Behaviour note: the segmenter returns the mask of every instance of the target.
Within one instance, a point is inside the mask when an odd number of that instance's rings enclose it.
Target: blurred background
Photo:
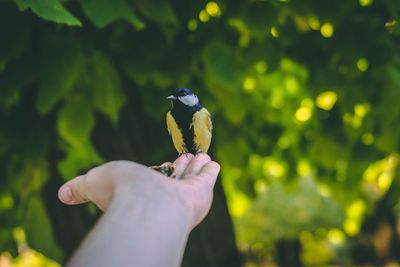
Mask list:
[[[0,266],[58,266],[65,262],[100,215],[95,206],[65,207],[57,199],[57,190],[62,183],[102,162],[127,158],[150,166],[172,160],[177,156],[165,127],[165,114],[171,105],[165,98],[174,87],[189,87],[196,92],[213,117],[214,133],[211,154],[222,166],[221,176],[216,187],[213,207],[207,219],[192,232],[182,266],[201,267],[314,266],[400,266],[400,184],[399,180],[400,116],[400,0],[352,0],[330,1],[308,0],[189,1],[179,0],[45,0],[6,0],[0,2],[0,188]]]

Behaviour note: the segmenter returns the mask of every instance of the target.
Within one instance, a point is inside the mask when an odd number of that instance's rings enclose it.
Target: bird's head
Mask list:
[[[181,103],[186,106],[191,107],[192,107],[198,104],[199,102],[197,95],[193,93],[190,89],[184,88],[176,88],[178,89],[174,89],[171,93],[172,94],[168,96],[167,99],[172,101],[172,103],[180,102]]]

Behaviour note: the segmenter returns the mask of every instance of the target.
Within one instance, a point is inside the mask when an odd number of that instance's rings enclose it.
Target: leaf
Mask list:
[[[81,94],[77,95],[74,95],[67,100],[67,102],[60,111],[58,115],[57,126],[58,132],[61,138],[65,140],[70,144],[75,147],[79,147],[89,139],[90,133],[94,125],[94,121],[93,108],[88,98]]]
[[[68,180],[78,175],[82,170],[86,170],[95,165],[102,163],[103,159],[99,156],[97,152],[93,146],[89,141],[85,141],[87,142],[81,144],[77,147],[72,147],[70,146],[66,148],[67,157],[58,163],[57,167],[64,179]]]
[[[24,228],[25,228],[28,241],[28,244],[33,248],[44,254],[49,257],[59,262],[61,262],[64,256],[62,250],[60,249],[55,241],[52,229],[52,226],[41,199],[36,196],[31,198],[28,204],[27,209]]]
[[[82,7],[86,15],[93,23],[96,27],[101,28],[105,27],[110,24],[120,19],[123,19],[131,23],[135,28],[139,30],[145,27],[145,24],[137,16],[134,12],[131,5],[129,4],[127,0],[116,0],[112,1],[104,0],[81,0]]]
[[[71,38],[64,37],[62,38],[56,38],[50,42],[50,46],[46,49],[47,51],[44,60],[41,64],[41,70],[39,90],[39,94],[36,103],[36,107],[39,112],[43,114],[48,113],[58,101],[62,99],[73,87],[80,77],[84,65],[83,56],[80,45],[77,41]]]
[[[59,113],[57,123],[57,127],[60,137],[66,141],[64,149],[67,155],[68,156],[58,164],[58,168],[63,177],[67,179],[76,176],[80,170],[88,168],[95,164],[101,163],[102,159],[97,153],[90,141],[90,134],[95,122],[94,120],[93,107],[89,97],[83,94],[77,94],[68,98],[66,103]]]
[[[94,51],[91,58],[92,70],[92,81],[94,93],[94,101],[96,109],[103,113],[105,115],[109,117],[114,124],[118,122],[118,115],[121,108],[122,108],[126,101],[125,95],[122,89],[119,75],[117,71],[113,65],[107,57],[102,52],[98,51]]]
[[[68,11],[64,8],[62,4],[57,0],[15,0],[20,10],[23,11],[29,8],[37,15],[43,19],[51,21],[62,24],[66,24],[70,26],[82,26],[81,22]]]
[[[172,7],[170,2],[167,0],[136,0],[135,4],[139,11],[145,16],[151,20],[155,22],[162,23],[176,24],[178,22],[174,11]]]

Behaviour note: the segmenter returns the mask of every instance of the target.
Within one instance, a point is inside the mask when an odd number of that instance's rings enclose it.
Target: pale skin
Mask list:
[[[175,168],[174,178],[169,178],[145,166],[129,161],[115,161],[104,164],[91,170],[87,174],[74,178],[62,186],[59,191],[59,199],[64,203],[70,205],[92,202],[105,212],[72,257],[67,266],[140,266],[153,267],[166,266],[171,267],[180,266],[187,239],[191,230],[202,221],[210,209],[215,182],[220,169],[218,163],[212,161],[208,155],[201,153],[195,156],[188,154],[182,155],[174,162]]]

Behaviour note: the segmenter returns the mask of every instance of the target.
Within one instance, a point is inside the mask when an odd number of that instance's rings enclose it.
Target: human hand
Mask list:
[[[213,188],[219,172],[220,168],[219,164],[211,160],[208,155],[201,153],[195,156],[188,154],[182,155],[174,162],[175,170],[174,174],[175,179],[168,178],[155,171],[136,163],[128,161],[112,161],[90,170],[87,174],[79,176],[69,181],[60,188],[58,194],[61,201],[66,204],[71,205],[83,203],[91,201],[97,205],[101,210],[105,211],[114,199],[134,194],[135,196],[144,200],[156,199],[160,199],[160,201],[177,200],[182,204],[187,215],[192,228],[201,222],[209,211],[212,202]]]

